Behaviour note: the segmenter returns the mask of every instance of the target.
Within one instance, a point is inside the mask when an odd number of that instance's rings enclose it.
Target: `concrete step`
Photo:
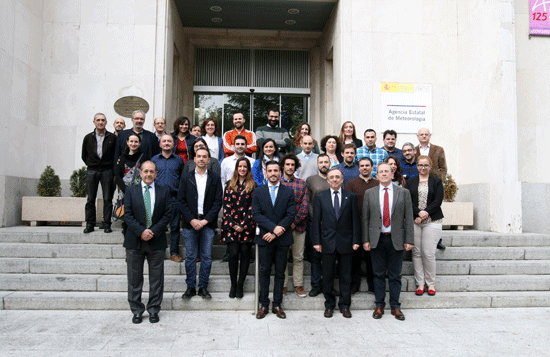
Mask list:
[[[83,291],[122,292],[127,291],[127,277],[123,275],[93,275],[71,274],[0,274],[0,286],[5,290],[34,291]],[[550,275],[456,275],[452,276],[445,275],[436,277],[436,289],[443,292],[490,291],[550,291]],[[185,275],[165,275],[164,288],[165,292],[182,292],[186,290]],[[230,281],[228,276],[211,276],[208,290],[212,292],[228,292],[230,288]],[[416,287],[414,276],[402,276],[402,291],[414,291]],[[245,282],[245,291],[254,291],[254,276],[248,275]],[[311,288],[310,279],[304,279],[304,287],[308,292]],[[148,278],[144,278],[144,290],[148,290]],[[294,288],[291,278],[289,280],[289,291]],[[367,284],[363,283],[361,287],[362,292],[367,290]],[[334,284],[338,287],[338,278]]]
[[[508,234],[487,232],[470,230],[464,231],[458,231],[444,230],[442,236],[444,244],[455,247],[465,246],[488,247],[523,247],[534,246],[532,247],[546,246],[550,246],[550,235],[532,233],[512,234]]]
[[[0,292],[1,309],[14,310],[126,310],[130,313],[126,293],[118,292],[39,292],[35,291],[15,292]],[[405,314],[407,309],[466,308],[543,307],[550,307],[550,292],[440,292],[433,296],[416,296],[411,292],[402,293],[400,300]],[[213,299],[205,300],[197,296],[190,299],[181,299],[181,293],[165,293],[162,305],[162,310],[231,310],[248,311],[252,314],[254,310],[254,293],[248,293],[241,299],[229,299],[226,293],[212,293]],[[301,298],[293,294],[286,294],[283,300],[283,306],[286,311],[301,310],[312,310],[311,313],[322,314],[324,309],[324,300],[323,296]],[[351,310],[369,310],[374,309],[374,296],[366,293],[360,293],[352,296]],[[148,294],[144,293],[142,301],[146,302]],[[386,318],[391,318],[388,311]]]
[[[87,259],[65,258],[0,258],[0,273],[24,273],[47,274],[99,274],[122,275],[127,274],[125,259]],[[451,261],[439,260],[437,264],[437,275],[496,275],[523,274],[527,275],[536,274],[550,274],[550,260],[496,260],[474,261]],[[185,264],[172,262],[168,258],[165,262],[165,275],[172,275],[185,274]],[[228,275],[228,264],[219,260],[213,260],[211,275]],[[402,275],[412,275],[414,271],[412,262],[404,261]],[[304,276],[309,277],[311,269],[310,264],[307,260],[304,264]],[[252,263],[249,269],[249,274],[253,274],[255,267]],[[292,276],[292,263],[288,263],[290,276]],[[144,272],[148,271],[146,262]]]

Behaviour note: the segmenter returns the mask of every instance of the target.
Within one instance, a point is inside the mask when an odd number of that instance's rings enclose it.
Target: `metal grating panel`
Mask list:
[[[263,87],[298,88],[309,88],[309,55],[307,51],[271,50],[255,50],[255,65],[254,86]]]
[[[195,65],[195,85],[212,86],[250,86],[251,69],[251,59],[250,50],[228,49],[216,49],[200,48],[196,50]]]
[[[253,87],[278,88],[309,88],[309,51],[273,50],[253,50],[197,48],[195,58],[195,86]]]

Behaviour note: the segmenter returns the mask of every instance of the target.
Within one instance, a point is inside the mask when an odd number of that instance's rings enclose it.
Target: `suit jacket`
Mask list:
[[[352,192],[342,189],[341,206],[340,204],[339,218],[337,219],[333,206],[331,189],[317,193],[313,210],[314,214],[311,239],[313,245],[322,245],[322,253],[333,253],[336,251],[341,254],[348,254],[353,252],[353,244],[361,245],[361,226],[360,219],[357,208],[357,196]]]
[[[158,139],[155,134],[144,129],[142,131],[143,135],[140,147],[143,153],[147,155],[148,158],[151,158],[157,154],[161,152],[159,144]],[[116,163],[119,157],[123,154],[126,147],[126,142],[130,134],[134,133],[133,128],[119,132],[116,142],[114,161],[116,169]]]
[[[443,213],[441,209],[441,205],[444,197],[444,190],[442,182],[439,178],[430,176],[428,180],[428,190],[427,205],[424,210],[429,214],[432,220],[437,220],[443,218]],[[408,180],[407,181],[407,188],[410,192],[413,206],[413,214],[414,218],[418,217],[420,210],[418,206],[419,202],[418,185],[419,187],[419,175]]]
[[[282,245],[289,245],[293,244],[293,236],[290,227],[295,220],[296,210],[296,203],[293,189],[282,184],[279,185],[275,206],[272,204],[271,197],[269,190],[269,185],[265,184],[255,189],[252,202],[252,211],[255,222],[260,229],[260,235],[255,238],[255,243],[259,245],[265,245],[270,244],[262,238],[266,233],[272,233],[276,226],[282,226],[286,231],[279,237],[277,237],[271,242]]]
[[[414,224],[412,204],[410,192],[406,189],[395,185],[393,187],[393,200],[391,216],[391,237],[395,250],[404,250],[404,243],[414,244]],[[363,202],[363,243],[370,242],[372,249],[376,248],[379,240],[383,220],[382,213],[380,206],[380,186],[366,190]]]
[[[141,243],[141,235],[146,228],[145,207],[141,183],[129,187],[126,189],[124,201],[125,207],[124,220],[128,226],[125,234],[123,246],[129,249],[140,249]],[[153,211],[151,231],[152,229],[154,236],[149,242],[154,250],[164,250],[167,246],[167,241],[165,233],[166,227],[170,222],[171,216],[171,197],[168,189],[155,184],[155,203]]]
[[[197,185],[195,177],[195,170],[184,173],[181,178],[178,193],[178,207],[183,216],[183,228],[192,229],[190,221],[198,218],[198,196]],[[218,214],[222,206],[222,196],[223,194],[220,176],[212,171],[208,169],[206,188],[203,206],[203,210],[204,218],[209,222],[207,226],[213,229],[217,228]]]
[[[430,171],[430,175],[437,177],[443,181],[446,177],[447,173],[447,167],[444,149],[441,147],[430,143],[430,148],[428,157],[432,160],[432,166]],[[416,146],[416,160],[420,155],[420,151],[419,146]]]

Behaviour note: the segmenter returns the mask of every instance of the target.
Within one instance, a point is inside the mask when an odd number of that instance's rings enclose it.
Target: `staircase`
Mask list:
[[[13,227],[0,229],[0,296],[2,309],[97,310],[128,310],[125,251],[122,245],[123,239],[119,229],[108,235],[99,231],[83,235],[81,227]],[[403,309],[421,308],[550,307],[550,236],[537,234],[502,234],[474,231],[443,231],[443,242],[448,249],[437,252],[437,296],[414,296],[415,286],[411,261],[404,261],[401,300]],[[165,260],[165,291],[162,309],[167,310],[254,310],[254,264],[250,269],[245,286],[245,296],[241,299],[227,298],[230,284],[227,264],[219,261],[226,246],[215,246],[214,255],[218,260],[213,261],[209,290],[214,298],[207,301],[197,296],[187,301],[180,297],[186,288],[184,264]],[[324,310],[323,296],[301,298],[289,291],[284,298],[283,306],[287,310]],[[360,294],[352,295],[352,309],[374,309],[374,295],[365,293],[367,283],[363,280]],[[306,291],[310,290],[309,265],[306,261],[304,282]],[[146,275],[143,298],[147,297],[148,283]],[[288,289],[292,292],[292,277]]]

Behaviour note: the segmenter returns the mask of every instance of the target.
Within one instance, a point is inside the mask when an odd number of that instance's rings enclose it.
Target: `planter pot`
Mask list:
[[[462,230],[464,226],[473,226],[473,202],[443,202],[441,207],[444,215],[443,224],[445,226],[458,226],[458,230]]]
[[[22,220],[31,222],[31,225],[36,225],[36,221],[57,222],[81,222],[85,225],[85,205],[88,198],[76,197],[50,197],[26,196],[22,198]],[[103,203],[103,199],[96,199],[96,222],[102,222]]]

